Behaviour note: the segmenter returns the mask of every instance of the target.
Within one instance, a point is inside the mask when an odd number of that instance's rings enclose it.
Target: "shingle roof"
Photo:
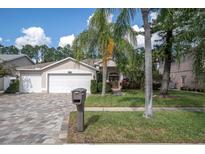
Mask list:
[[[99,65],[101,68],[102,64],[102,59],[85,59],[81,61],[89,65],[94,66]],[[110,67],[116,67],[116,64],[114,60],[110,59],[109,59],[107,63],[107,66]]]
[[[36,69],[40,69],[49,65],[53,63],[56,63],[54,62],[46,62],[48,63],[43,63],[32,65],[23,66],[16,68],[19,69],[33,69],[31,70]]]
[[[0,62],[5,62],[9,61],[22,57],[27,56],[23,54],[0,54]]]
[[[58,64],[63,62],[67,60],[71,60],[75,62],[78,62],[76,59],[69,57],[66,58],[59,61],[44,63],[34,65],[19,67],[17,67],[17,70],[31,70],[38,71],[43,70],[50,67]],[[97,69],[96,68],[81,61],[79,63],[85,66],[95,70],[99,70]]]
[[[89,65],[94,66],[96,65],[94,64],[98,62],[102,60],[101,59],[85,59],[81,61]]]
[[[34,64],[34,63],[27,55],[23,54],[0,54],[0,63],[7,62],[17,59],[22,57],[26,57],[27,58]]]

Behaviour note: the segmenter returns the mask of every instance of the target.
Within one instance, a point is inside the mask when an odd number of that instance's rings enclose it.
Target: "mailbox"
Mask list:
[[[86,97],[86,92],[87,90],[83,88],[79,88],[72,90],[72,100],[73,104],[75,104],[77,108],[77,131],[82,132],[84,129],[84,104]]]
[[[72,98],[73,104],[78,105],[83,104],[85,100],[86,96],[86,92],[87,90],[83,88],[76,88],[78,89],[74,89],[72,92]]]

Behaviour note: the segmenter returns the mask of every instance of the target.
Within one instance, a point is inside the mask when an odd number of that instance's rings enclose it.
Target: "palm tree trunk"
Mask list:
[[[172,30],[168,30],[170,31],[167,31],[166,44],[167,44],[165,50],[165,58],[164,69],[162,79],[160,91],[160,95],[164,97],[164,96],[168,94],[169,83],[170,79],[170,73],[172,58],[172,35],[173,37],[172,32]]]
[[[141,10],[144,24],[145,34],[145,108],[144,117],[149,118],[150,116],[151,118],[153,114],[152,107],[152,97],[153,93],[152,84],[152,59],[151,42],[151,31],[150,26],[148,21],[149,9],[147,8],[142,8]]]
[[[105,94],[106,87],[107,73],[107,63],[104,59],[103,62],[103,75],[102,88],[102,94],[100,95],[104,96]]]

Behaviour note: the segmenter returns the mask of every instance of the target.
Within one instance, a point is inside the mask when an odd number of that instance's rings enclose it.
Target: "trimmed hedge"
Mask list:
[[[10,83],[9,87],[6,89],[5,93],[14,93],[19,92],[19,80],[15,80],[15,81]]]
[[[110,84],[108,83],[106,83],[106,87],[105,92],[108,93],[112,91],[112,89],[110,88],[112,88]],[[102,90],[102,82],[99,82],[97,88],[99,93],[100,92],[101,94]]]
[[[91,92],[92,94],[101,93],[102,91],[102,82],[98,82],[98,84],[96,80],[91,80]],[[108,83],[106,83],[106,91],[105,89],[106,93],[108,93],[112,91],[111,87],[112,88],[110,84]]]
[[[100,94],[102,91],[102,82],[98,82],[97,85],[97,90]]]
[[[97,85],[97,81],[95,80],[91,80],[91,92],[92,94],[96,94],[98,92]]]

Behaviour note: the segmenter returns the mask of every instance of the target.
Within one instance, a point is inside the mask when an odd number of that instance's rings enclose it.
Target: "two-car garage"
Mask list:
[[[48,79],[48,88],[49,93],[63,93],[67,92],[69,93],[74,89],[79,88],[79,87],[87,89],[87,92],[90,93],[90,83],[92,78],[92,74],[75,74],[71,75],[67,74],[49,74]]]
[[[20,72],[20,91],[24,93],[39,93],[43,92],[48,93],[70,93],[73,89],[78,88],[83,88],[87,89],[87,92],[90,93],[90,87],[91,81],[94,77],[95,79],[96,72],[96,68],[93,67],[84,63],[78,62],[74,59],[69,57],[63,60],[46,65],[47,64],[41,65],[32,66],[32,68],[26,67],[24,67],[18,68]]]

